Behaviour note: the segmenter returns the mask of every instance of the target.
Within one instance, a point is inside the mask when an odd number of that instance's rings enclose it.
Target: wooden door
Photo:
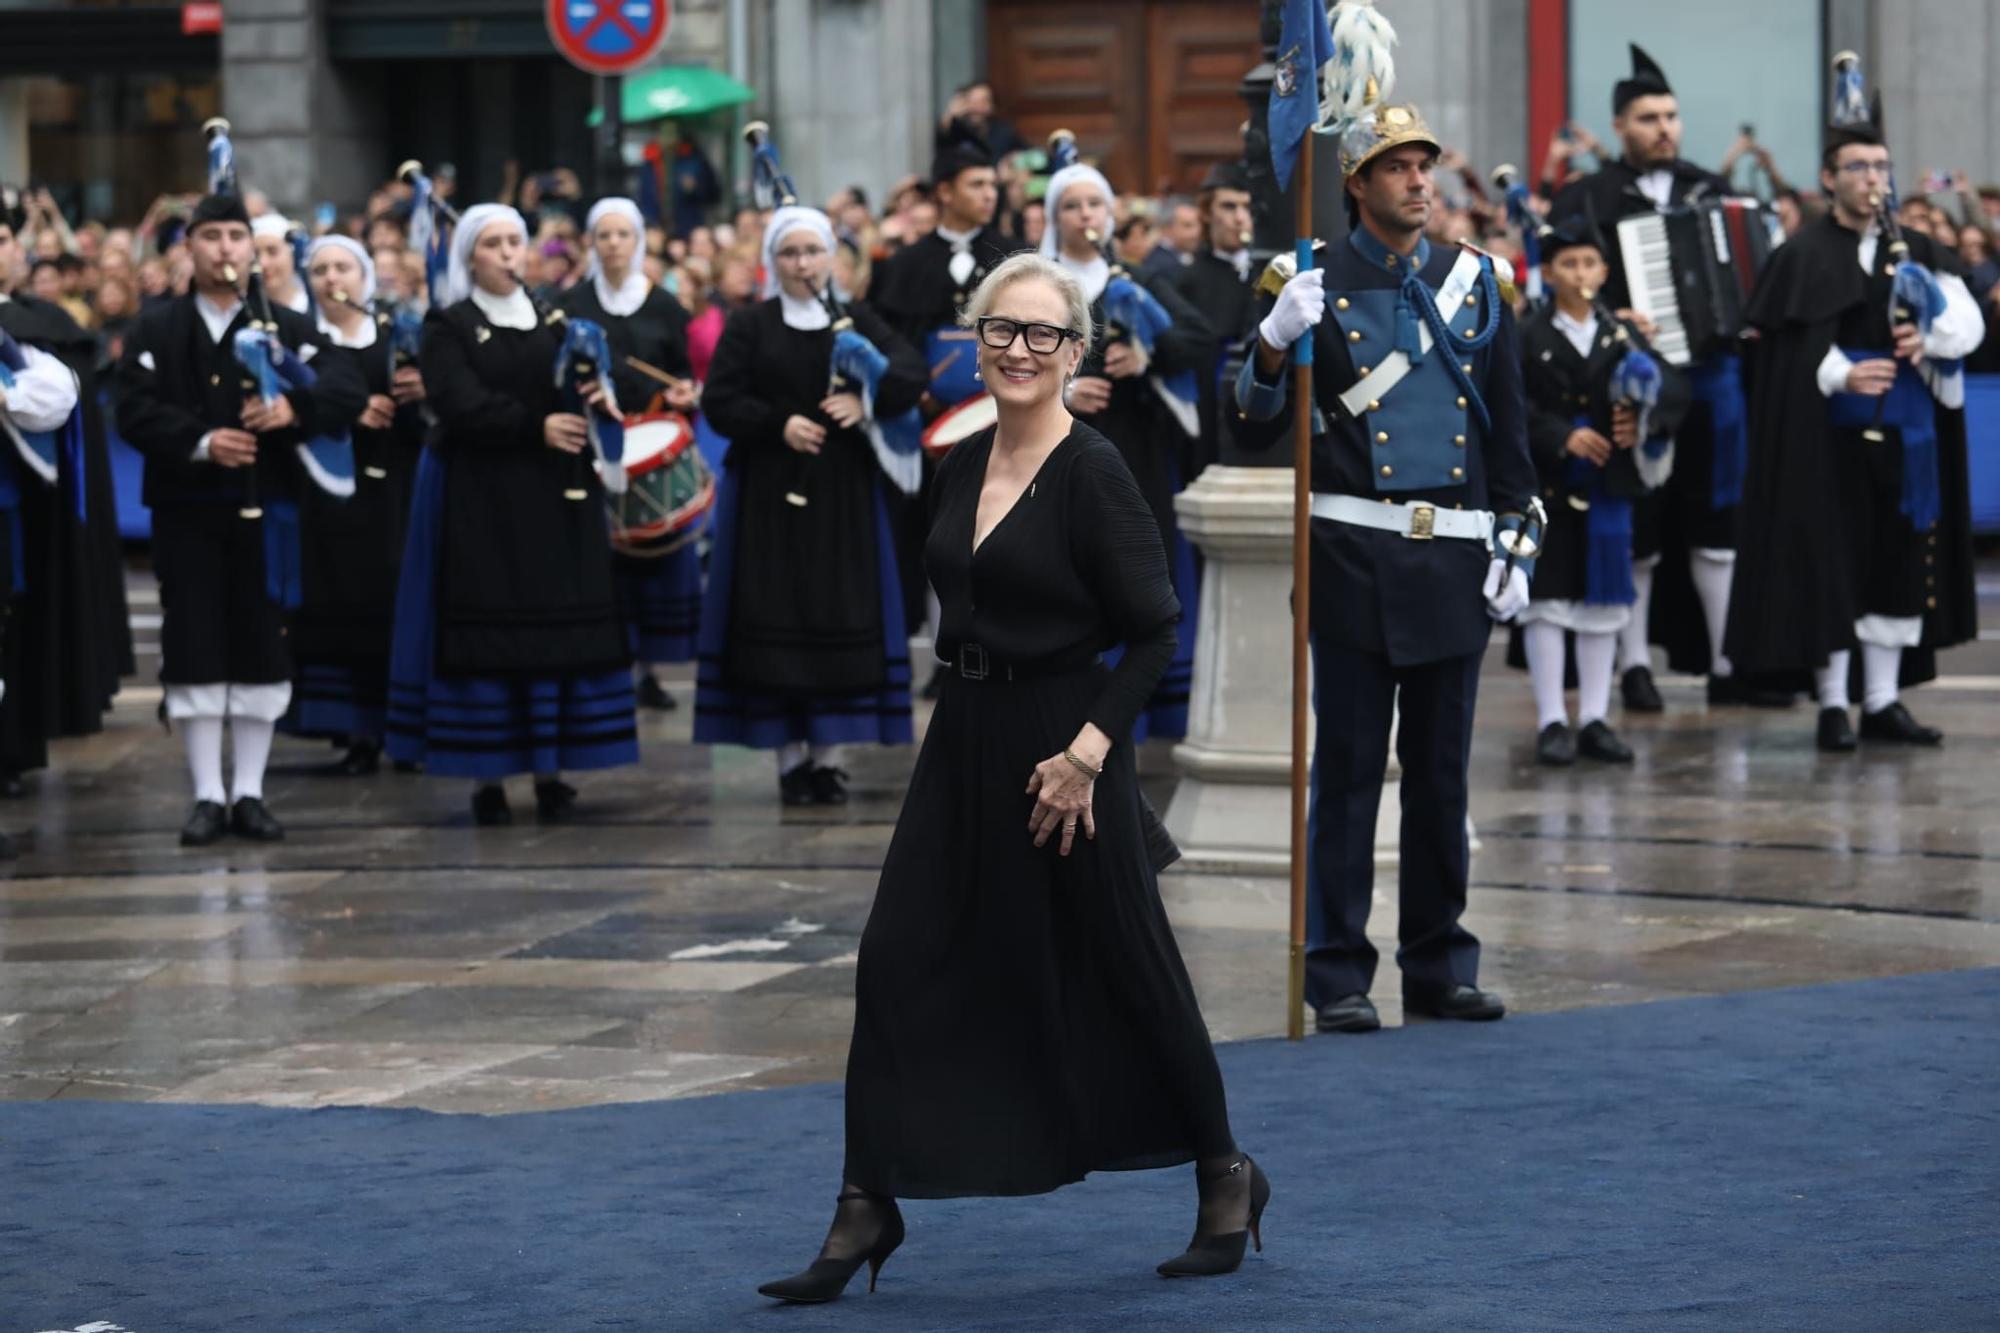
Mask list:
[[[1076,133],[1081,153],[1097,161],[1120,193],[1193,193],[1211,163],[1241,156],[1241,127],[1248,110],[1237,93],[1244,75],[1258,62],[1257,7],[1235,0],[1104,0],[1079,5],[1071,0],[988,0],[989,71],[1001,115],[1013,121],[1026,141],[1039,145],[1053,129],[1067,128]]]

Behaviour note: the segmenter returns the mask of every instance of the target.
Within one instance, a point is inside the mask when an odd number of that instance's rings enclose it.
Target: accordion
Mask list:
[[[1616,223],[1618,251],[1634,310],[1651,319],[1657,331],[1650,341],[1667,362],[1681,367],[1733,348],[1744,324],[1744,311],[1760,271],[1784,235],[1774,211],[1754,199],[1727,198],[1629,218]]]

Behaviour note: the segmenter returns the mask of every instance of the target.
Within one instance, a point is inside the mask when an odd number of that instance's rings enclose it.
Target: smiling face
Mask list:
[[[1043,353],[1030,350],[1024,333],[1003,350],[979,343],[979,368],[983,383],[1002,409],[1032,409],[1060,396],[1068,379],[1074,375],[1085,351],[1082,338],[1065,338],[1053,352]],[[986,317],[1023,325],[1035,323],[1070,329],[1074,314],[1061,291],[1044,278],[1034,276],[1018,278],[995,294]]]
[[[1086,181],[1077,181],[1062,192],[1057,211],[1058,241],[1063,252],[1077,258],[1087,258],[1097,250],[1110,225],[1110,202],[1096,184]],[[1099,239],[1091,240],[1093,234]]]

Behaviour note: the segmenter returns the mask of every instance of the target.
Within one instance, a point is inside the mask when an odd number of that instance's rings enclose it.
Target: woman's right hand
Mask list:
[[[1599,466],[1605,465],[1611,455],[1612,445],[1602,434],[1588,427],[1578,427],[1570,434],[1565,444],[1566,452],[1573,456],[1584,459]]]
[[[550,447],[569,454],[579,454],[588,442],[587,423],[583,416],[571,413],[553,413],[545,418],[543,434],[545,441]]]
[[[1071,384],[1066,395],[1066,404],[1072,411],[1087,415],[1101,412],[1109,406],[1113,390],[1112,382],[1107,378],[1100,376],[1078,376]]]
[[[783,437],[786,444],[795,451],[810,455],[816,455],[820,453],[826,437],[825,427],[801,415],[794,414],[788,417],[783,428]]]
[[[372,394],[368,397],[366,406],[356,422],[365,429],[382,430],[393,424],[396,408],[395,400],[385,395]]]

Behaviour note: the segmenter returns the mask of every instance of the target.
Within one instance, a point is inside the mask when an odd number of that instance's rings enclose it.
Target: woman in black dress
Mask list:
[[[1195,403],[1168,393],[1169,378],[1212,363],[1212,340],[1205,321],[1170,280],[1117,270],[1092,238],[1110,234],[1116,201],[1106,177],[1087,164],[1072,164],[1052,174],[1045,197],[1048,223],[1039,251],[1074,275],[1090,302],[1097,332],[1065,397],[1070,412],[1113,442],[1124,458],[1154,516],[1183,613],[1173,656],[1135,726],[1135,739],[1185,737],[1191,691],[1199,580],[1194,548],[1179,531],[1173,499],[1189,480],[1180,466],[1200,428]],[[1149,354],[1135,337],[1108,337],[1118,317],[1109,310],[1115,285],[1136,284],[1171,316],[1171,324],[1156,335]]]
[[[817,210],[789,205],[775,212],[764,235],[767,300],[729,316],[702,395],[708,421],[731,442],[718,487],[713,552],[702,613],[693,737],[697,743],[729,743],[777,751],[780,796],[786,804],[835,804],[847,799],[841,753],[847,743],[907,744],[912,738],[907,625],[884,488],[887,483],[859,385],[833,385],[834,320],[824,301],[835,243],[827,217]],[[914,407],[928,380],[924,360],[863,303],[846,307],[857,333],[887,361],[871,396],[875,420],[890,420]]]
[[[312,242],[306,267],[319,327],[331,344],[322,354],[349,359],[368,386],[367,406],[350,430],[355,457],[354,493],[340,499],[317,487],[304,487],[301,499],[301,603],[291,626],[295,676],[291,711],[280,725],[293,734],[344,739],[348,751],[328,771],[352,777],[376,772],[385,731],[392,618],[412,481],[423,440],[422,380],[414,366],[396,367],[390,348],[389,315],[370,311],[375,285],[373,264],[364,247],[346,236],[329,235]]]
[[[538,817],[547,822],[567,818],[576,796],[559,771],[635,763],[637,747],[629,657],[613,588],[603,489],[587,457],[587,419],[563,409],[553,381],[563,316],[535,308],[519,277],[528,237],[520,214],[502,204],[468,208],[453,235],[446,289],[426,317],[419,357],[437,427],[419,465],[396,607],[387,748],[395,760],[424,764],[429,774],[474,779],[472,811],[481,826],[512,821],[502,778],[532,772]],[[585,401],[601,401],[594,383]]]
[[[1066,411],[1061,394],[1089,342],[1089,307],[1077,282],[1052,261],[1023,254],[1003,262],[975,294],[966,314],[980,333],[980,372],[999,406],[999,426],[958,445],[938,471],[925,563],[943,608],[939,652],[948,672],[883,870],[858,957],[856,1021],[848,1063],[844,1186],[824,1249],[806,1272],[759,1288],[766,1295],[800,1303],[834,1298],[864,1261],[877,1271],[904,1236],[896,1199],[1045,1193],[1094,1171],[1196,1163],[1200,1206],[1194,1242],[1159,1271],[1167,1277],[1232,1272],[1257,1232],[1270,1186],[1233,1140],[1213,1049],[1158,895],[1156,871],[1176,855],[1139,793],[1130,728],[1172,655],[1178,610],[1152,514],[1115,446]],[[1115,642],[1128,647],[1115,670],[1098,656]]]
[[[636,413],[658,393],[674,411],[690,412],[697,406],[687,341],[688,314],[674,297],[648,280],[639,262],[646,229],[638,206],[628,198],[608,197],[592,206],[584,229],[592,252],[587,278],[565,293],[561,303],[567,315],[595,322],[605,329],[614,360],[614,389],[626,414]],[[700,613],[701,576],[698,546],[689,541],[673,551],[657,556],[615,555],[616,582],[637,666],[635,681],[641,706],[669,711],[678,705],[653,673],[653,666],[693,661]],[[630,365],[631,357],[682,381],[672,388]]]

